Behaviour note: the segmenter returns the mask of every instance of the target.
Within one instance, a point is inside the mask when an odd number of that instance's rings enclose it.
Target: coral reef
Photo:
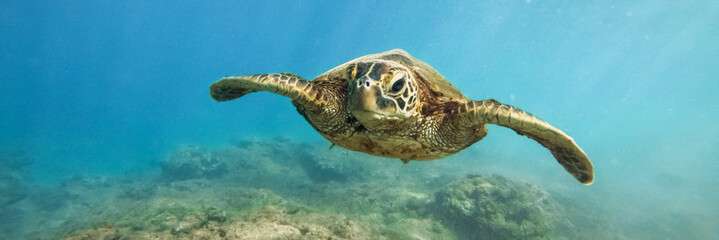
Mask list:
[[[144,206],[136,209],[128,213],[115,223],[115,227],[129,230],[130,231],[146,231],[155,232],[168,231],[173,234],[186,233],[195,229],[199,229],[211,224],[215,225],[226,221],[227,217],[226,212],[215,207],[210,206],[196,207],[192,204],[174,199],[161,198],[155,199]]]
[[[361,215],[339,213],[291,203],[268,190],[260,190],[248,195],[261,195],[252,202],[258,203],[255,207],[234,213],[235,216],[228,216],[227,212],[214,207],[205,207],[197,208],[186,202],[173,199],[159,199],[145,206],[136,209],[112,224],[103,223],[99,227],[76,231],[63,239],[339,239],[454,239],[453,234],[436,221],[425,218],[420,219],[407,217],[400,213],[393,213],[388,217],[376,213]],[[239,201],[247,201],[250,199],[242,199]]]
[[[429,216],[423,209],[431,195],[425,185],[434,181],[398,181],[400,178],[409,179],[420,178],[422,173],[437,176],[428,166],[417,166],[417,172],[411,171],[401,174],[403,165],[400,161],[387,161],[383,159],[365,159],[341,149],[333,150],[285,140],[270,141],[241,141],[231,147],[210,151],[197,147],[181,148],[169,158],[172,162],[199,163],[211,158],[221,161],[226,174],[212,178],[186,172],[204,172],[198,164],[180,164],[186,169],[191,165],[196,170],[175,171],[163,164],[163,178],[155,180],[149,179],[123,180],[124,184],[116,185],[115,197],[118,206],[126,206],[125,202],[135,202],[135,206],[127,206],[122,215],[107,215],[100,227],[80,228],[65,237],[69,239],[92,236],[99,238],[108,236],[118,239],[363,239],[453,239],[453,233]],[[398,182],[389,187],[386,181]]]
[[[556,214],[556,205],[548,193],[532,185],[514,182],[498,175],[486,176],[476,175],[451,183],[434,194],[434,201],[427,206],[433,214],[457,231],[459,235],[467,239],[547,239],[553,228],[553,218]]]
[[[117,240],[122,239],[117,230],[111,225],[104,224],[95,228],[86,230],[64,239],[68,240]]]
[[[16,203],[22,211],[7,214],[27,226],[54,226],[7,237],[38,239],[56,238],[73,239],[474,239],[478,238],[507,239],[538,239],[551,237],[557,221],[555,205],[550,195],[532,185],[511,181],[499,176],[478,176],[460,178],[461,166],[446,161],[429,164],[415,163],[406,165],[397,160],[373,157],[338,148],[328,149],[328,145],[313,145],[282,139],[270,141],[238,141],[232,146],[210,150],[193,146],[180,147],[161,162],[162,172],[118,178],[86,177],[72,177],[55,186],[37,187]],[[35,215],[44,218],[21,218]],[[564,224],[560,229],[571,229]],[[561,218],[566,223],[571,220]]]
[[[372,234],[369,230],[367,226],[340,214],[321,213],[295,208],[270,205],[254,213],[242,217],[239,221],[212,228],[206,228],[199,231],[190,231],[175,234],[178,239],[196,239],[200,238],[211,239],[325,239],[369,239]]]

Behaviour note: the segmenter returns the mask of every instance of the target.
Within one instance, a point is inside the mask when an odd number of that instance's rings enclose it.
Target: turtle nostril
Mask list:
[[[366,87],[369,87],[370,86],[370,82],[368,81],[365,82]]]

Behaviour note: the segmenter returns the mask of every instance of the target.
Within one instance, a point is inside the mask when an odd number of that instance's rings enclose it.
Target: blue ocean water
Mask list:
[[[472,99],[496,99],[533,113],[573,136],[595,164],[596,182],[588,188],[574,183],[541,146],[502,127],[490,127],[488,137],[466,150],[491,158],[500,174],[542,183],[565,181],[568,194],[581,194],[604,209],[615,209],[612,218],[633,220],[638,224],[661,227],[674,226],[691,236],[719,238],[718,178],[719,114],[719,1],[426,1],[88,1],[23,1],[0,1],[0,146],[25,151],[34,159],[27,173],[34,183],[52,184],[73,176],[123,176],[157,170],[158,161],[179,144],[192,144],[209,147],[227,145],[236,139],[272,139],[276,137],[329,145],[297,112],[285,97],[259,92],[231,102],[218,103],[209,98],[208,85],[226,75],[289,72],[310,79],[355,57],[400,48],[431,65]],[[701,224],[675,225],[658,216],[678,216],[701,219]],[[627,212],[627,206],[637,206],[634,212]]]

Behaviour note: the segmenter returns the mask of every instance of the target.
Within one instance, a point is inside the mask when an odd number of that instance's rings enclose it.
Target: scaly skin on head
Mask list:
[[[417,118],[418,114],[416,101],[417,97],[416,84],[413,75],[404,66],[388,61],[371,61],[367,62],[358,62],[348,66],[348,89],[347,96],[348,100],[347,105],[349,113],[367,128],[375,130],[384,129],[390,130],[397,127],[410,118]]]

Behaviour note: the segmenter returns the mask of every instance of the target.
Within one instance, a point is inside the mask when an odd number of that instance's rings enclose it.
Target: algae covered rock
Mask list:
[[[553,229],[553,218],[556,214],[556,206],[548,193],[530,184],[515,182],[497,175],[489,176],[473,176],[448,184],[445,188],[435,192],[433,202],[428,205],[429,210],[447,226],[454,229],[462,238],[471,239],[543,239],[548,238]]]
[[[227,168],[223,158],[217,154],[203,149],[196,146],[183,146],[161,162],[162,169],[164,174],[171,178],[178,179],[186,179],[203,177],[208,178],[218,177],[227,172]]]
[[[376,231],[372,231],[368,224],[343,214],[321,211],[294,204],[289,203],[270,191],[264,190],[248,192],[263,195],[252,199],[244,199],[240,201],[256,201],[258,204],[242,205],[250,207],[240,211],[234,211],[235,217],[230,218],[226,211],[215,207],[199,206],[194,203],[173,199],[157,199],[128,213],[119,221],[98,227],[76,231],[63,239],[338,239],[384,239]]]
[[[247,216],[241,221],[234,223],[227,227],[226,237],[230,239],[338,239],[377,239],[377,235],[371,231],[367,224],[358,221],[350,218],[342,214],[323,212],[319,212],[303,208],[297,208],[290,206],[268,206],[262,210]]]
[[[202,228],[210,224],[224,223],[227,219],[225,211],[211,206],[199,206],[189,203],[172,199],[157,199],[150,202],[146,205],[128,213],[121,220],[116,223],[116,227],[124,229],[129,229],[133,231],[168,232],[175,234],[180,233],[187,232]]]
[[[109,224],[99,228],[84,223],[72,228],[78,230],[65,237],[78,239],[84,236],[108,236],[119,239],[449,239],[533,239],[546,237],[553,229],[553,203],[545,192],[527,184],[513,182],[498,176],[485,177],[473,176],[449,183],[457,178],[454,173],[442,169],[441,164],[404,166],[401,162],[382,159],[368,159],[343,149],[330,149],[289,141],[245,141],[231,147],[215,150],[206,150],[196,147],[184,147],[172,153],[162,164],[162,176],[129,181],[74,181],[64,187],[80,202],[98,189],[105,189],[112,198],[119,214],[108,214],[92,222],[103,221]]]
[[[73,235],[63,239],[68,240],[88,240],[92,239],[103,240],[117,240],[122,238],[118,233],[117,229],[109,225],[102,225],[95,228],[86,230]]]

